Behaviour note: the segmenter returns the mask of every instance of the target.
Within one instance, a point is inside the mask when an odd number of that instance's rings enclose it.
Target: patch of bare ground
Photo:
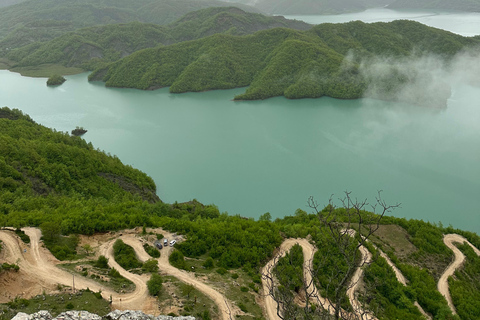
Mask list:
[[[378,245],[380,244],[384,251],[393,251],[398,258],[402,260],[407,258],[411,254],[419,250],[409,241],[409,236],[406,230],[401,227],[397,225],[380,225],[378,229],[371,238],[372,242]]]
[[[371,241],[378,246],[381,247],[384,252],[392,251],[399,260],[400,262],[427,269],[429,273],[435,278],[436,282],[451,261],[450,257],[439,254],[428,254],[424,253],[420,255],[418,250],[414,244],[410,241],[410,237],[406,230],[397,225],[380,225],[378,229],[371,238]]]

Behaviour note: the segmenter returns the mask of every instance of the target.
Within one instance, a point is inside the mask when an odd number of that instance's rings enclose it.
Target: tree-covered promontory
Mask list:
[[[96,70],[90,76],[89,80],[104,80],[107,86],[147,89],[170,86],[170,92],[176,93],[248,86],[245,93],[234,98],[239,100],[262,99],[283,95],[288,98],[312,98],[326,96],[337,98],[362,98],[368,88],[375,87],[372,96],[384,99],[396,99],[421,104],[431,101],[439,105],[443,105],[450,94],[449,87],[439,83],[431,96],[424,97],[424,93],[411,97],[395,97],[402,87],[423,75],[413,69],[405,69],[396,62],[401,59],[433,56],[442,61],[448,61],[458,53],[468,49],[479,51],[479,39],[464,37],[412,21],[400,20],[388,23],[365,23],[358,21],[341,24],[322,24],[305,31],[282,28],[260,31],[252,35],[238,36],[219,34],[197,40],[151,49],[142,50],[107,66]],[[383,76],[379,77],[362,72],[362,67],[370,67],[371,61],[383,65]]]

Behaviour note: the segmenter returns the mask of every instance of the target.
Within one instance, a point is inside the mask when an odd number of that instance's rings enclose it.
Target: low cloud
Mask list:
[[[480,53],[464,52],[456,55],[453,59],[447,61],[439,57],[431,55],[425,56],[390,58],[382,58],[376,57],[365,59],[360,59],[359,73],[366,80],[367,86],[364,96],[386,100],[400,101],[418,105],[439,108],[446,108],[447,100],[451,95],[452,86],[459,82],[465,82],[471,85],[480,86]],[[355,58],[348,54],[345,61],[350,61]]]

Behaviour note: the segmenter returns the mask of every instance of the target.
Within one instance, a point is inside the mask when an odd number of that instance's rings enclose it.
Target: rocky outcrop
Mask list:
[[[155,317],[151,315],[147,315],[140,311],[136,311],[124,310],[126,311],[116,310],[111,312],[103,317],[84,311],[69,311],[61,313],[56,317],[52,317],[48,311],[43,310],[36,313],[29,315],[20,311],[12,320],[103,320],[172,320],[195,320],[195,318],[191,316],[182,316],[176,317],[159,315]]]

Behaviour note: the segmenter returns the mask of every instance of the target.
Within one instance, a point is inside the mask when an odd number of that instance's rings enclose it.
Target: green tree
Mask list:
[[[162,284],[163,282],[161,276],[158,274],[154,273],[153,275],[152,273],[150,280],[147,281],[147,287],[150,295],[154,296],[158,296],[161,292],[162,288]]]
[[[151,259],[143,263],[142,269],[143,271],[153,273],[158,271],[159,269],[158,265],[158,261],[154,259]]]
[[[184,259],[184,255],[178,250],[174,250],[170,255],[169,260],[170,264],[175,267],[181,269],[186,269],[186,264]]]

